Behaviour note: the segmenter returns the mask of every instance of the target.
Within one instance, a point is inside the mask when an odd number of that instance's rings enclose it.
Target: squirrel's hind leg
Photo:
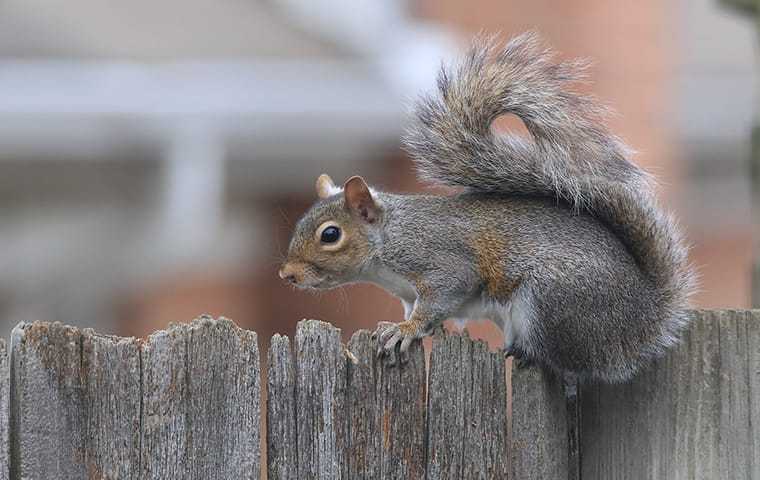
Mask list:
[[[513,367],[519,369],[529,368],[536,365],[532,360],[528,358],[520,348],[514,345],[504,349],[505,357],[513,357]]]
[[[511,356],[520,363],[515,365],[522,368],[533,365],[525,352],[525,347],[530,341],[530,326],[533,320],[533,303],[530,289],[527,284],[522,284],[513,293],[508,303],[502,304],[496,309],[498,314],[504,336],[504,351],[507,356]]]

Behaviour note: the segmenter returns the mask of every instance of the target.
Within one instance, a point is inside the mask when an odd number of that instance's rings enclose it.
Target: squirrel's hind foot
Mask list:
[[[523,351],[518,348],[511,346],[504,349],[505,358],[513,357],[513,367],[517,369],[523,369],[531,367],[535,365],[533,361],[529,359],[525,356]]]
[[[513,368],[515,368],[521,370],[529,368],[535,366],[535,362],[532,361],[524,358],[520,358],[514,357],[513,364]]]

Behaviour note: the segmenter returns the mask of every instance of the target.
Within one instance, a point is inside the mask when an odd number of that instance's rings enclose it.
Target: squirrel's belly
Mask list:
[[[529,330],[533,310],[529,293],[525,287],[521,286],[516,289],[508,301],[501,301],[485,296],[474,298],[464,303],[454,316],[455,322],[460,330],[469,320],[490,319],[502,330],[505,338],[505,348],[509,348],[517,341],[524,337]]]
[[[489,319],[501,326],[501,319],[502,315],[501,311],[509,308],[509,302],[505,305],[500,304],[491,300],[478,297],[479,298],[473,298],[465,302],[453,316],[455,322],[459,328],[463,328],[468,321],[472,320]]]

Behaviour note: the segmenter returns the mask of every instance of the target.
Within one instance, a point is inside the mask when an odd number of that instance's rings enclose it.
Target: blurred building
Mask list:
[[[645,1],[627,4],[586,0],[566,2],[466,1],[254,0],[104,3],[91,0],[72,0],[64,8],[50,0],[8,0],[0,4],[0,248],[0,318],[5,333],[19,320],[56,320],[126,334],[143,335],[172,321],[185,321],[202,313],[227,316],[267,337],[272,330],[289,332],[303,316],[330,320],[347,330],[401,317],[401,309],[391,297],[373,286],[359,286],[315,296],[285,288],[274,274],[294,221],[313,199],[313,180],[324,170],[338,180],[358,172],[385,189],[420,189],[399,146],[408,100],[421,89],[431,88],[438,64],[479,30],[500,31],[506,37],[530,28],[540,31],[563,55],[594,57],[592,90],[618,111],[612,127],[640,152],[636,160],[661,178],[663,201],[682,217],[703,277],[700,306],[748,306],[751,245],[749,189],[746,172],[757,75],[752,26],[706,0]]]
[[[760,307],[760,122],[756,115],[752,139],[751,165],[749,169],[752,185],[752,206],[754,230],[754,263],[753,286],[752,303],[754,307]],[[756,27],[760,27],[760,1],[754,0],[722,0],[723,4],[744,15],[754,23]],[[755,98],[755,105],[759,100]]]
[[[2,198],[0,312],[6,328],[17,320],[39,318],[141,333],[155,325],[132,325],[163,309],[152,306],[165,294],[180,306],[189,299],[163,292],[192,289],[193,313],[181,308],[175,317],[169,312],[146,322],[159,325],[168,317],[179,321],[213,307],[216,314],[252,316],[258,292],[248,282],[264,265],[270,274],[276,250],[274,228],[288,228],[284,219],[270,214],[281,202],[298,195],[324,168],[339,177],[368,167],[397,147],[403,119],[403,93],[429,83],[445,38],[434,30],[408,24],[400,5],[358,5],[334,3],[346,16],[330,15],[313,25],[310,2],[132,2],[124,5],[78,0],[61,9],[55,1],[25,0],[0,4],[0,194]],[[378,34],[357,32],[356,16],[368,18],[362,24],[398,38],[398,46],[373,44]],[[243,295],[219,293],[242,283]]]

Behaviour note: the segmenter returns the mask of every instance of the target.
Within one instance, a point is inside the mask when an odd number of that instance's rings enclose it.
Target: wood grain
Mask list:
[[[506,478],[508,474],[508,461],[505,360],[502,353],[491,353],[483,342],[474,342],[466,335],[437,333],[434,339],[430,362],[427,429],[428,437],[427,479],[479,479]]]
[[[410,349],[409,362],[402,366],[389,366],[376,357],[376,342],[366,330],[356,332],[347,346],[340,344],[340,330],[324,322],[309,320],[298,323],[294,346],[294,360],[291,356],[288,338],[275,335],[269,352],[268,407],[269,478],[360,479],[425,478],[425,370],[424,355],[421,345],[417,344]]]
[[[11,412],[10,427],[11,478],[38,479],[63,478],[139,478],[140,386],[138,345],[134,339],[123,339],[98,335],[90,330],[81,331],[60,324],[22,323],[12,332],[11,375]]]
[[[381,480],[381,471],[382,419],[379,411],[376,378],[376,369],[379,368],[376,356],[376,342],[371,340],[371,334],[364,329],[353,335],[347,347],[350,353],[348,365],[349,383],[348,415],[351,420],[347,460],[347,478],[359,480]]]
[[[534,480],[551,480],[566,479],[568,475],[568,446],[566,406],[561,383],[549,373],[534,367],[528,368],[512,368],[512,411],[511,478],[515,480],[529,479]]]
[[[410,348],[408,364],[390,366],[376,355],[377,344],[368,331],[362,330],[353,335],[348,345],[349,402],[350,434],[348,460],[348,479],[419,478],[424,475],[425,463],[425,369],[424,354],[419,342]]]
[[[9,415],[10,393],[9,364],[8,354],[5,340],[0,339],[0,480],[8,480],[10,475],[9,440]]]
[[[258,341],[256,333],[239,328],[227,319],[213,320],[207,317],[187,326],[188,357],[187,362],[189,384],[188,427],[192,442],[190,475],[183,478],[213,479],[260,479],[260,432],[261,428],[260,373]]]
[[[339,330],[326,323],[313,320],[306,320],[298,323],[294,344],[296,365],[296,380],[295,385],[296,407],[297,455],[298,459],[297,478],[305,480],[323,480],[344,478],[344,455],[347,443],[346,391],[347,387],[346,362]]]
[[[344,347],[340,330],[322,321],[300,322],[292,347],[287,337],[274,336],[268,353],[267,470],[268,479],[482,479],[507,477],[520,480],[577,478],[569,469],[567,412],[562,387],[552,376],[535,367],[512,371],[513,404],[511,440],[507,438],[507,387],[504,358],[464,335],[438,333],[434,336],[428,376],[421,343],[413,344],[407,364],[391,367],[375,356],[376,343],[368,331],[358,331]],[[144,340],[107,336],[54,323],[19,324],[12,333],[9,359],[0,341],[0,374],[7,373],[0,390],[0,479],[86,478],[91,479],[259,479],[261,459],[260,367],[257,337],[226,320],[203,317],[190,324],[175,325]],[[760,480],[760,311],[694,311],[694,321],[682,343],[627,385],[584,385],[579,398],[582,479],[717,479]]]
[[[139,479],[140,451],[140,371],[139,342],[132,338],[124,338],[100,335],[89,329],[84,329],[81,338],[81,376],[83,392],[83,406],[86,420],[84,433],[85,453],[85,462],[88,478],[119,479]]]
[[[274,335],[271,340],[268,355],[267,410],[267,480],[297,480],[296,411],[295,386],[295,370],[288,336]]]
[[[426,373],[424,353],[420,342],[415,342],[408,351],[408,362],[402,365],[390,366],[380,359],[373,359],[373,364],[375,383],[375,421],[379,423],[379,478],[425,478],[425,450],[426,428],[425,420],[426,402]],[[370,353],[376,347],[376,343],[370,339],[370,346],[366,348]]]
[[[587,386],[583,392],[582,433],[583,479],[728,479],[747,480],[760,478],[758,442],[760,438],[760,400],[758,383],[760,378],[760,312],[736,311],[705,312],[694,312],[694,323],[681,344],[631,383],[623,385]]]
[[[81,330],[55,323],[19,324],[12,333],[10,424],[11,478],[38,479],[62,478],[113,479],[186,479],[259,478],[259,362],[255,333],[242,331],[228,321],[205,318],[188,325],[176,326],[153,335],[148,341],[100,335],[89,329]]]
[[[188,324],[176,325],[150,336],[142,349],[143,409],[142,413],[141,478],[166,479],[258,479],[260,474],[260,380],[259,357],[256,333],[240,329],[227,319],[213,320],[207,316]]]

